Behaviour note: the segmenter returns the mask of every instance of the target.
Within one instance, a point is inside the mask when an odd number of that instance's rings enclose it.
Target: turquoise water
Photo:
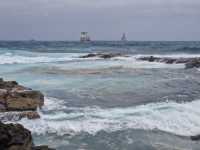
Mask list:
[[[36,144],[47,144],[59,150],[64,150],[68,149],[73,150],[99,150],[103,149],[108,150],[126,150],[139,149],[144,150],[148,149],[162,150],[185,149],[198,150],[199,143],[191,141],[187,136],[200,134],[200,119],[199,115],[200,99],[200,82],[199,77],[200,73],[198,69],[184,69],[184,65],[155,63],[139,61],[135,58],[145,55],[155,55],[173,57],[193,57],[200,56],[200,42],[130,42],[126,43],[116,42],[95,42],[91,43],[65,42],[2,42],[0,44],[0,76],[7,80],[16,80],[21,84],[34,89],[42,91],[45,95],[45,106],[40,110],[38,110],[41,115],[41,119],[31,120],[24,119],[19,122],[32,131]],[[97,58],[82,59],[78,57],[92,52],[120,52],[130,57],[119,57],[108,60]]]

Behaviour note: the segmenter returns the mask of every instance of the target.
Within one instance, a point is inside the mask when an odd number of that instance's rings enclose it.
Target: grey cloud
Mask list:
[[[35,38],[43,40],[77,40],[81,31],[88,31],[94,39],[117,40],[121,36],[122,32],[127,32],[129,39],[136,40],[200,40],[200,34],[199,27],[200,21],[200,0],[0,0],[0,39],[26,39]]]

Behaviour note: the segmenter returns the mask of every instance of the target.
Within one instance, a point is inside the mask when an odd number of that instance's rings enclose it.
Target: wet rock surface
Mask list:
[[[44,98],[43,94],[39,91],[36,91],[26,87],[20,85],[19,86],[17,82],[13,81],[3,81],[3,79],[0,79],[0,111],[22,111],[31,110],[35,110],[38,108],[36,107],[41,107],[44,103]]]
[[[56,150],[54,149],[50,148],[47,146],[37,146],[32,149],[34,150]]]
[[[22,125],[18,124],[4,124],[0,122],[0,149],[3,150],[54,150],[47,147],[49,146],[41,146],[35,147],[33,142],[31,132],[23,127]]]
[[[193,58],[176,58],[164,57],[160,57],[148,56],[146,57],[141,57],[137,59],[139,60],[153,62],[160,62],[168,64],[185,64],[185,68],[187,69],[192,68],[199,68],[200,66],[200,59],[199,57]]]
[[[42,107],[44,104],[44,96],[40,91],[36,91],[26,87],[20,85],[15,81],[4,81],[1,77],[0,80],[0,111],[1,113],[15,111],[15,112],[18,111],[18,113],[14,113],[16,115],[13,115],[13,113],[10,113],[11,114],[6,116],[9,118],[16,118],[17,114],[19,119],[26,117],[29,119],[35,119],[40,117],[36,110],[37,110],[38,107]]]
[[[27,111],[23,112],[5,112],[0,114],[0,119],[2,122],[13,121],[18,121],[22,119],[22,118],[33,119],[31,120],[35,119],[39,119],[40,118],[40,114],[39,116],[38,112],[34,111]]]
[[[120,53],[91,53],[83,56],[80,56],[80,58],[87,58],[96,57],[106,59],[108,59],[116,57],[125,56]]]
[[[190,137],[192,141],[200,141],[200,135],[195,135],[197,136],[192,136]]]

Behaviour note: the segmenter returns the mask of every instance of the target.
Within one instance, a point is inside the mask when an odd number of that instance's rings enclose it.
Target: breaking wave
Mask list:
[[[114,131],[130,129],[159,130],[179,135],[186,136],[195,135],[200,133],[200,99],[192,102],[182,103],[170,102],[154,103],[132,107],[126,108],[107,108],[105,109],[97,107],[73,108],[69,107],[65,107],[65,101],[53,98],[46,98],[46,104],[41,113],[41,119],[35,120],[30,120],[24,119],[20,121],[25,127],[29,129],[34,133],[39,135],[49,133],[53,133],[58,135],[71,134],[77,134],[81,132],[86,132],[92,134],[94,134],[100,131],[112,132]]]
[[[102,60],[102,58],[95,57],[89,58],[81,58],[79,57],[87,54],[75,53],[68,53],[64,54],[58,53],[49,53],[45,54],[39,53],[29,53],[27,52],[23,54],[19,53],[6,53],[0,54],[0,65],[7,64],[31,64],[44,63],[63,62],[68,62],[87,61],[98,60]],[[184,65],[182,64],[172,64],[174,65],[157,62],[153,62],[137,61],[136,57],[137,58],[143,56],[147,56],[145,55],[129,55],[129,57],[120,57],[112,58],[111,61],[105,61],[104,63],[100,62],[95,62],[95,63],[98,67],[98,63],[100,65],[106,66],[109,64],[115,67],[117,64],[117,67],[120,66],[124,68],[171,68],[184,68]]]
[[[80,58],[77,58],[82,54],[74,53],[60,54],[56,53],[52,54],[40,54],[38,53],[34,55],[24,55],[9,53],[2,53],[4,54],[0,54],[0,64],[26,64],[43,63],[60,62],[70,61],[75,60],[84,60]],[[92,59],[96,59],[98,58],[94,58]]]
[[[90,60],[103,59],[101,58],[96,57],[86,58],[80,58],[79,56],[87,55],[87,53],[46,53],[39,53],[23,52],[19,51],[16,53],[17,52],[13,53],[9,52],[5,53],[0,53],[0,64],[25,64],[42,63],[61,62],[77,60],[79,61],[82,60]],[[142,57],[145,56],[150,56],[152,55],[128,55],[128,58],[127,56],[123,57],[116,57],[111,59],[111,60],[130,61],[136,62],[136,58]],[[158,57],[167,57],[176,58],[180,57],[184,58],[191,57],[200,57],[200,55],[182,54],[175,54],[171,55],[154,55],[152,56]],[[153,64],[152,62],[151,64]]]

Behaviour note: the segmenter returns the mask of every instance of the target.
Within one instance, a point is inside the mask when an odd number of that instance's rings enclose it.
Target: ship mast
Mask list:
[[[121,39],[121,41],[127,41],[126,34],[124,32]]]

